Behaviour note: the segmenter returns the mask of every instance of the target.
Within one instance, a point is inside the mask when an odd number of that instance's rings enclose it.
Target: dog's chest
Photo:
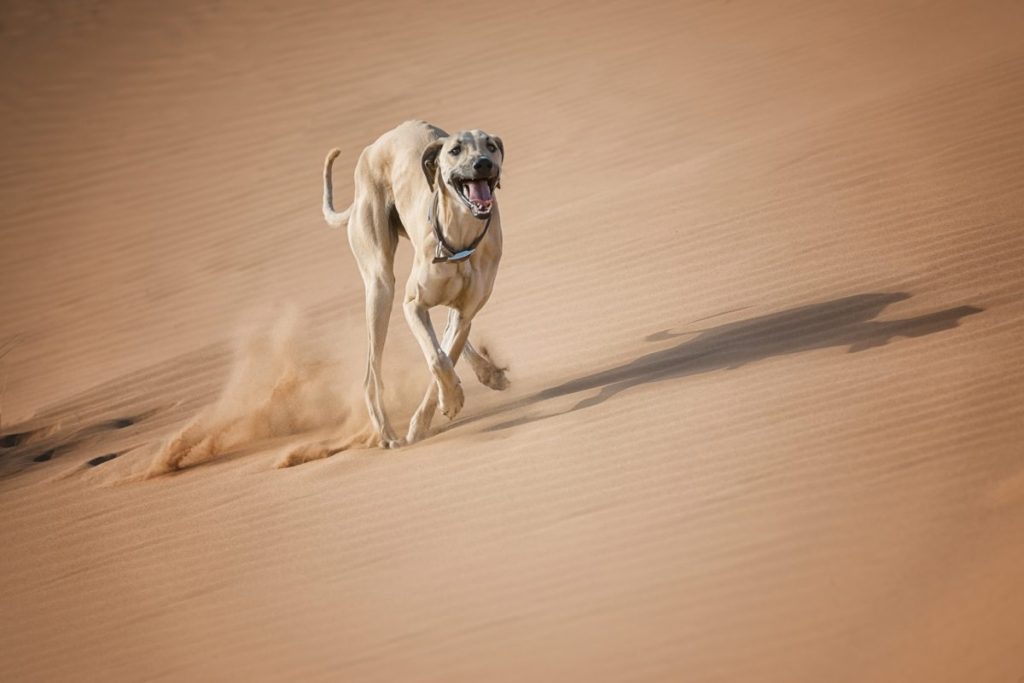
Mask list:
[[[477,284],[478,276],[468,258],[465,262],[432,264],[430,268],[430,277],[426,287],[427,305],[442,305],[458,307],[473,297],[478,288]]]

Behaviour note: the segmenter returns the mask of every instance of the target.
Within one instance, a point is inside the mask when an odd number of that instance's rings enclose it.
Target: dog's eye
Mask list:
[[[461,152],[461,147],[457,145],[456,144],[449,152],[450,155],[456,156],[460,154]]]
[[[494,153],[497,151],[497,147],[492,143],[487,143],[487,148],[489,152]]]

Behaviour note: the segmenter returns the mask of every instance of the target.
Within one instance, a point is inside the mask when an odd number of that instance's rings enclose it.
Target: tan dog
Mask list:
[[[335,228],[347,222],[349,242],[365,285],[369,349],[364,393],[373,426],[384,448],[400,446],[383,407],[382,357],[394,296],[394,257],[400,236],[409,238],[415,253],[403,303],[406,318],[434,377],[410,424],[406,439],[410,443],[427,436],[437,404],[450,420],[461,410],[465,398],[454,365],[464,351],[480,381],[495,390],[509,386],[505,373],[467,341],[472,320],[490,296],[502,252],[501,218],[493,192],[498,186],[504,154],[503,141],[480,130],[464,131],[452,136],[423,121],[409,121],[384,134],[362,152],[356,165],[354,201],[346,211],[335,212],[332,197],[332,163],[341,151],[333,149],[325,160],[323,212],[327,223]],[[450,309],[443,342],[439,342],[429,316],[429,308],[442,305]]]

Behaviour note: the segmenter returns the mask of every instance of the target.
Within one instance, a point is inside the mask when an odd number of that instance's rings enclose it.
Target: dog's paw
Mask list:
[[[381,438],[379,445],[381,448],[390,450],[399,448],[404,445],[402,440],[395,438]]]
[[[464,403],[464,393],[460,383],[455,383],[451,389],[445,389],[442,387],[440,394],[440,407],[441,411],[449,420],[454,419],[461,410]]]
[[[480,383],[493,390],[502,391],[510,387],[510,382],[507,376],[508,367],[499,367],[493,360],[485,347],[478,349],[470,348],[466,355],[473,368],[475,374]]]
[[[405,443],[408,444],[412,444],[420,441],[430,436],[430,429],[417,426],[410,426],[408,433],[407,432]]]
[[[406,443],[411,444],[427,438],[431,432],[430,428],[433,414],[435,408],[431,405],[429,413],[417,412],[410,422],[406,436]]]
[[[476,372],[478,380],[485,386],[493,390],[500,391],[506,390],[511,385],[505,370],[492,365],[488,368],[484,368]]]

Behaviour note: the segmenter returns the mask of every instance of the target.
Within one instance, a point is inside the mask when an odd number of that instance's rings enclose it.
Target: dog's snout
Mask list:
[[[485,157],[479,157],[474,161],[473,166],[474,170],[488,172],[493,169],[493,162],[489,159]]]

